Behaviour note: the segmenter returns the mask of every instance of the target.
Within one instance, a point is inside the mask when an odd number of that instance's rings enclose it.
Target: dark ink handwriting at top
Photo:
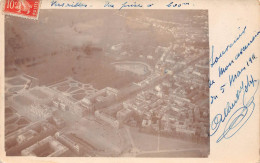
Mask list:
[[[60,7],[75,7],[73,8],[80,7],[87,7],[87,5],[80,2],[74,3],[75,2],[69,3],[59,3],[58,1],[54,1],[54,0],[51,2],[51,6]]]
[[[114,4],[113,4],[108,1],[107,1],[105,5],[103,6],[106,7],[114,8]]]
[[[74,3],[69,4],[71,3],[67,3],[66,7],[76,7],[74,8],[79,7],[87,7],[87,5],[80,2],[75,3],[73,2]]]
[[[119,10],[123,9],[124,8],[142,8],[143,6],[142,5],[135,2],[132,4],[128,4],[128,2],[125,2],[125,4],[124,2]]]
[[[185,6],[186,4],[186,6],[190,4],[188,3],[177,3],[179,4],[172,2],[171,2],[165,6],[170,7],[178,7]]]
[[[60,3],[56,1],[53,0],[51,3],[51,6],[60,7],[64,7],[65,3]]]

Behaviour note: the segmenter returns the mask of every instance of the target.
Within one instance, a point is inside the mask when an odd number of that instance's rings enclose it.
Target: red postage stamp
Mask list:
[[[12,15],[27,18],[34,19],[38,19],[39,11],[40,4],[41,0],[5,0],[5,5],[3,10],[4,14]]]

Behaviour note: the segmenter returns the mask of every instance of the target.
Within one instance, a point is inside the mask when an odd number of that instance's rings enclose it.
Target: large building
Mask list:
[[[22,150],[21,154],[24,156],[30,156],[47,157],[56,157],[60,156],[65,153],[69,150],[66,146],[62,145],[59,141],[55,140],[53,137],[49,136],[42,140],[23,150]]]
[[[81,117],[82,116],[84,115],[85,110],[86,109],[80,106],[80,105],[76,103],[77,102],[72,100],[74,99],[65,96],[59,95],[59,96],[52,99],[52,105],[56,108],[63,111],[70,111],[72,113],[77,115]]]
[[[58,131],[55,135],[55,138],[59,140],[61,142],[68,146],[70,148],[77,153],[80,153],[81,151],[80,144],[74,141],[67,136],[63,134],[60,134]]]
[[[117,98],[118,94],[118,90],[114,89],[114,88],[107,87],[103,89],[98,91],[94,94],[91,96],[85,98],[81,100],[81,105],[82,105],[88,108],[88,111],[90,108],[94,108],[95,110],[104,108],[105,107],[109,105],[114,102]]]
[[[21,150],[22,150],[30,146],[36,142],[39,141],[44,138],[55,133],[56,129],[55,127],[46,121],[39,121],[35,123],[33,123],[31,124],[7,135],[5,141],[5,146],[7,155],[13,154],[18,155],[20,155]]]

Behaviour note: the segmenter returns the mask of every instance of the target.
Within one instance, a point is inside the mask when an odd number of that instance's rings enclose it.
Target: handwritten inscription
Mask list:
[[[130,8],[145,8],[143,7],[151,8],[155,6],[157,5],[154,3],[137,3],[135,0],[134,2],[126,1],[121,4],[117,4],[117,5],[112,2],[106,0],[103,6],[105,8],[116,8],[120,10]],[[76,8],[76,7],[80,8],[85,7],[90,7],[93,5],[88,5],[81,2],[81,1],[69,3],[60,2],[57,0],[52,0],[50,6],[53,7],[71,7]],[[165,4],[165,7],[168,8],[181,8],[187,6],[191,5],[190,4],[189,2],[177,3],[172,2]]]
[[[237,60],[243,53],[244,55],[244,53],[251,45],[259,35],[260,33],[260,31],[258,31],[251,39],[246,45],[241,48],[239,53],[235,56],[235,60]]]
[[[233,74],[234,75],[229,75],[229,83],[231,87],[233,82],[234,83],[237,78],[239,78],[242,73],[246,68],[247,67],[242,67],[241,70],[238,70],[237,73]]]
[[[228,72],[228,71],[236,62],[239,58],[239,57],[243,55],[246,50],[247,50],[249,46],[254,43],[255,39],[259,36],[260,32],[259,30],[255,35],[253,35],[251,39],[246,45],[241,48],[239,53],[236,54],[234,58],[229,61],[223,68],[223,66],[219,66],[218,69],[219,74],[219,78],[223,76],[224,74]],[[211,68],[213,68],[216,63],[223,57],[226,52],[227,54],[228,49],[233,46],[234,46],[234,44],[230,45],[227,46],[226,50],[221,52],[219,56],[220,57],[215,57],[214,61],[211,59],[215,56],[213,56],[214,46],[212,46],[212,55],[210,60]],[[238,36],[235,40],[239,40],[243,34],[246,28],[246,26],[241,34],[240,32],[239,38]],[[255,60],[255,56],[256,55],[252,56]],[[238,41],[234,41],[233,43],[236,42]],[[252,57],[250,60],[252,61]],[[210,85],[210,86],[211,87],[213,84]],[[214,79],[211,80],[215,81]],[[248,65],[249,67],[249,64]]]
[[[214,57],[214,46],[212,46],[212,54],[210,60],[211,63],[210,64],[212,68],[217,62],[218,64],[218,62],[229,50],[230,49],[236,44],[238,40],[240,40],[241,37],[245,34],[246,30],[246,25],[243,30],[239,35],[233,42],[226,46],[225,50],[224,50],[221,52],[220,52],[219,56]]]
[[[123,9],[124,8],[141,8],[144,6],[142,4],[134,2],[135,3],[124,2],[120,8],[119,10]]]
[[[247,49],[251,46],[259,35],[260,31],[256,32],[242,48],[238,48],[241,50],[231,57],[228,53],[231,48],[234,47],[237,42],[242,39],[246,32],[247,27],[245,26],[243,30],[234,40],[231,44],[227,45],[225,49],[220,52],[219,55],[215,56],[214,51],[214,44],[212,47],[212,51],[210,59],[210,67],[211,69],[215,68],[215,65],[219,64],[218,69],[218,77],[209,80],[209,88],[215,87],[215,85],[220,85],[220,93],[210,96],[210,101],[211,105],[215,103],[221,98],[225,98],[224,94],[227,88],[231,88],[233,90],[229,90],[229,94],[234,90],[233,100],[226,102],[226,106],[217,113],[214,117],[210,124],[211,136],[218,135],[216,142],[217,143],[221,142],[224,139],[228,139],[235,135],[248,121],[253,114],[255,107],[255,96],[258,90],[259,80],[254,78],[254,74],[248,74],[247,70],[250,66],[254,64],[257,58],[254,53],[250,55],[245,53]],[[248,58],[244,62],[236,63],[242,55],[249,55]],[[230,59],[225,66],[221,65],[222,61],[226,60],[225,56],[229,56]],[[237,70],[230,72],[232,67],[237,69]],[[227,80],[222,76],[225,76],[228,75]],[[234,89],[235,88],[240,81],[239,87]],[[225,83],[219,83],[217,82],[224,82]]]
[[[211,86],[215,84],[215,81],[213,80],[209,80],[209,88],[211,88]]]
[[[236,80],[244,73],[248,66],[249,67],[254,63],[254,59],[255,60],[258,58],[254,55],[256,54],[252,54],[252,57],[251,55],[245,65],[242,65],[240,69],[239,69],[234,73],[230,72],[233,74],[229,74],[229,83],[228,81],[230,88]],[[226,82],[224,85],[223,83],[220,87],[221,93],[224,93],[224,89],[226,85]],[[212,80],[214,83],[209,83],[209,88],[211,88],[213,84],[215,84],[215,82],[216,81]],[[211,104],[213,104],[213,101],[217,98],[211,98]],[[228,69],[224,70],[222,70],[226,72]],[[211,97],[217,97],[215,96],[217,95],[213,96]],[[221,77],[220,75],[219,77]]]
[[[114,8],[114,4],[108,1],[107,1],[104,6],[105,7],[107,7]]]
[[[183,6],[187,6],[191,3],[186,2],[184,3],[177,3],[171,2],[165,6],[170,7],[172,7],[175,8],[173,7],[178,8]]]
[[[88,7],[86,6],[88,5],[81,2],[64,3],[61,3],[55,0],[51,1],[51,6],[58,7],[71,7],[75,8]]]
[[[232,137],[248,120],[251,116],[255,108],[254,97],[258,89],[259,83],[259,81],[254,79],[252,74],[249,78],[249,76],[247,76],[247,80],[246,82],[242,81],[239,89],[236,90],[235,99],[231,102],[227,102],[226,106],[223,110],[223,113],[220,113],[216,115],[211,123],[211,130],[213,130],[213,132],[211,136],[215,134],[218,130],[222,123],[223,123],[228,119],[223,133],[221,135],[217,140],[216,143],[220,142],[223,138],[227,139]],[[238,109],[230,116],[232,110],[233,110],[242,96],[242,106]],[[252,88],[253,92],[250,96],[249,89]]]
[[[232,59],[227,65],[223,68],[219,66],[218,70],[219,72],[219,77],[221,77],[229,68],[230,67],[231,67],[234,62]]]

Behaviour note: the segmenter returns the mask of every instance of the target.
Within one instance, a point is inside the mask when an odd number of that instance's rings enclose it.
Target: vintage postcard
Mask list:
[[[141,162],[253,162],[259,161],[259,80],[260,6],[258,0],[241,1],[237,0],[223,1],[154,1],[79,1],[51,0],[47,1],[33,0],[5,0],[0,2],[3,8],[0,18],[1,73],[0,77],[1,103],[0,161],[5,163],[20,162]]]

